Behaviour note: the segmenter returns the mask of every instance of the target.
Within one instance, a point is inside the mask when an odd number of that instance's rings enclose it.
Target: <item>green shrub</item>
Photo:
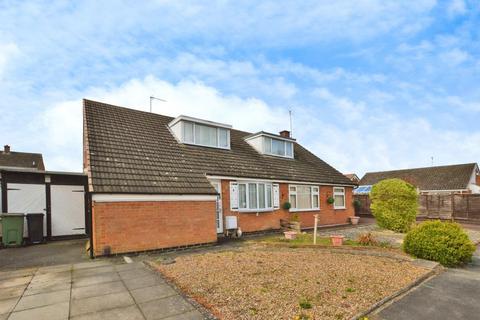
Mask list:
[[[312,307],[312,303],[306,298],[302,298],[299,302],[299,306],[303,309],[311,309]]]
[[[370,194],[371,200],[371,211],[380,227],[402,233],[407,232],[415,221],[418,208],[418,196],[415,187],[400,179],[387,179],[379,182],[373,186]]]
[[[459,224],[449,222],[433,221],[426,221],[413,228],[406,236],[403,244],[405,252],[413,255],[419,258],[436,261],[445,266],[457,266],[471,261],[472,256],[476,248],[462,228]]]

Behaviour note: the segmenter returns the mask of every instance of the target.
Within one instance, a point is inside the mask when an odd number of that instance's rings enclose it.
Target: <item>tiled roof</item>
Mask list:
[[[204,176],[208,175],[312,182],[331,184],[353,185],[351,181],[342,174],[298,144],[294,143],[295,159],[290,159],[261,155],[243,139],[251,133],[231,129],[231,150],[203,147],[178,143],[169,129],[168,124],[173,118],[161,115],[106,104],[84,99],[84,108],[86,143],[88,147],[89,165],[88,169],[91,174],[91,184],[94,192],[109,193],[211,194],[215,194],[215,190]]]
[[[475,163],[464,164],[432,167],[409,169],[389,171],[379,172],[374,172],[366,173],[359,183],[359,185],[372,185],[382,180],[392,178],[398,178],[406,181],[416,186],[421,190],[462,190],[467,188],[473,173],[477,166],[476,162]]]
[[[41,170],[41,171],[45,170],[42,154],[35,153],[13,152],[12,151],[8,152],[0,151],[0,168],[25,168],[36,170]]]

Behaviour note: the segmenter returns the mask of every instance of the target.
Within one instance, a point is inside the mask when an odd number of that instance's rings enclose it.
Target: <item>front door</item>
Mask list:
[[[212,182],[212,184],[216,190],[219,194],[218,196],[217,194],[216,209],[216,225],[217,233],[223,233],[223,212],[222,207],[221,188],[221,183],[219,182]]]

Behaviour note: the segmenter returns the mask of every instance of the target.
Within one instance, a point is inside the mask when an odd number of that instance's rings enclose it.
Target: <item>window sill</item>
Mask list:
[[[345,207],[334,207],[334,210],[344,210],[347,208]]]
[[[273,208],[270,208],[268,209],[251,210],[247,210],[241,209],[237,211],[240,213],[261,213],[272,212],[278,209]]]
[[[320,208],[314,208],[310,209],[289,209],[290,212],[307,212],[320,211]]]

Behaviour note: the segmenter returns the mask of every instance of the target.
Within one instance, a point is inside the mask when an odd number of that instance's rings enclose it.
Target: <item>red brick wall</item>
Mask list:
[[[245,232],[259,231],[280,228],[280,219],[289,219],[291,213],[281,208],[270,212],[248,213],[241,213],[230,210],[230,180],[222,180],[222,204],[224,217],[228,215],[235,215],[238,219],[238,226]],[[354,216],[353,197],[352,190],[354,189],[350,187],[345,187],[346,199],[346,209],[334,210],[333,205],[327,204],[327,198],[333,194],[333,188],[330,186],[320,186],[320,210],[303,212],[298,212],[302,228],[314,227],[314,214],[319,214],[319,225],[340,224],[348,223],[348,216]],[[287,201],[289,196],[288,191],[288,184],[280,183],[280,205]]]
[[[103,251],[108,245],[111,249],[111,253],[121,253],[156,249],[213,242],[217,242],[215,215],[215,201],[166,201],[164,202],[128,202],[94,203],[92,213],[93,238],[95,255],[102,255]]]

